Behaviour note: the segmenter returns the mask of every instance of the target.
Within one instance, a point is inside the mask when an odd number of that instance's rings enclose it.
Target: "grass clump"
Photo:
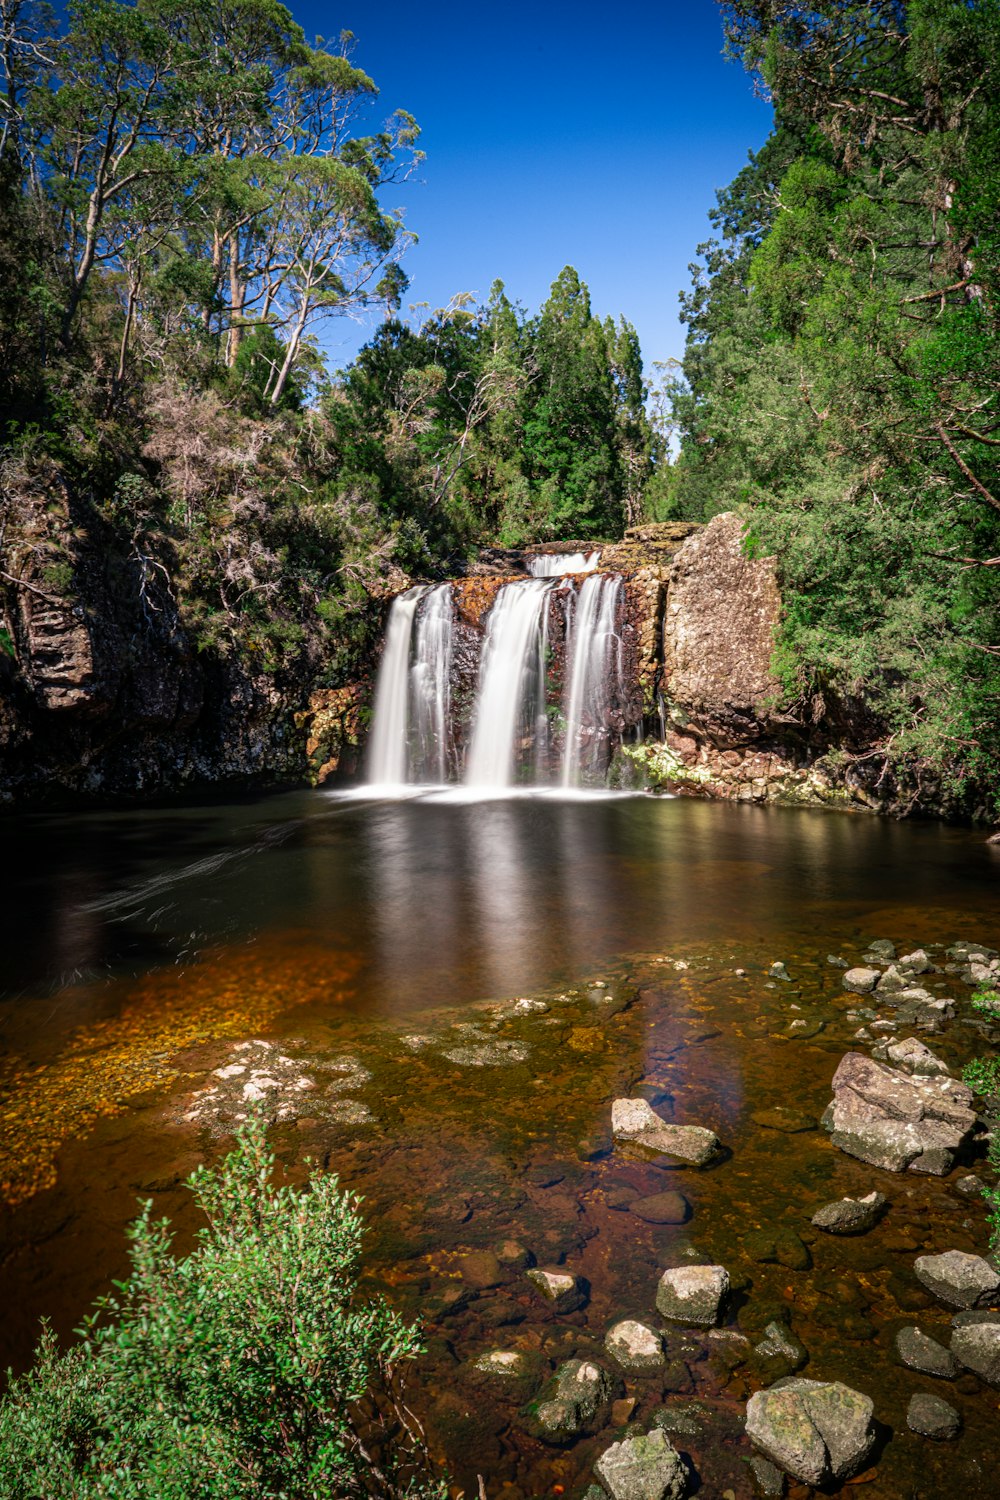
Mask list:
[[[175,1258],[169,1222],[154,1222],[148,1202],[129,1231],[132,1273],[89,1314],[75,1347],[60,1353],[51,1330],[45,1329],[32,1371],[13,1382],[0,1408],[0,1497],[4,1500],[271,1500],[343,1500],[353,1496],[442,1498],[445,1488],[432,1480],[422,1437],[402,1403],[396,1366],[420,1351],[416,1332],[379,1300],[358,1301],[357,1274],[362,1227],[357,1199],[341,1190],[335,1177],[314,1172],[305,1189],[276,1186],[264,1121],[254,1117],[238,1134],[234,1151],[216,1168],[199,1168],[188,1181],[206,1221],[189,1256]]]

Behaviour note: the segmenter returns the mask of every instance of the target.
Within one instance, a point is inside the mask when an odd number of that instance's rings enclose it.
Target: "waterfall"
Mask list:
[[[377,676],[368,767],[370,782],[382,785],[399,785],[406,782],[408,770],[409,710],[409,669],[414,619],[420,602],[428,592],[427,585],[419,585],[396,597],[391,606],[383,652]]]
[[[415,733],[411,779],[420,782],[444,783],[447,779],[451,713],[451,679],[453,648],[453,606],[451,586],[446,584],[432,589],[420,606],[416,625],[414,657],[410,681],[412,711]]]
[[[446,778],[451,702],[452,614],[451,585],[417,585],[396,598],[392,603],[376,685],[367,780],[378,785],[396,785],[425,780],[443,782]]]
[[[534,578],[559,578],[569,574],[588,573],[596,569],[600,559],[600,551],[595,551],[588,554],[580,552],[569,554],[538,554],[527,559],[526,566],[528,573]]]
[[[619,608],[623,598],[622,579],[616,575],[592,574],[583,581],[576,604],[570,638],[570,680],[566,703],[566,730],[561,783],[568,788],[587,780],[604,779],[613,715],[622,698],[622,643],[618,628]]]
[[[475,787],[506,787],[512,784],[520,741],[530,736],[537,742],[545,719],[545,667],[546,620],[552,583],[541,580],[509,582],[500,589],[488,617],[480,665],[473,733],[464,780]]]

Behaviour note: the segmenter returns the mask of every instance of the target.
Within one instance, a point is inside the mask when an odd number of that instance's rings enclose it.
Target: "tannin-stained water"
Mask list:
[[[884,1173],[837,1152],[818,1125],[839,1057],[855,1046],[862,1000],[846,993],[828,952],[855,962],[875,936],[908,948],[969,938],[1000,947],[1000,863],[979,835],[939,826],[653,798],[351,801],[312,792],[231,805],[7,818],[0,826],[5,868],[20,872],[0,913],[4,974],[0,1126],[9,1205],[0,1221],[6,1304],[0,1358],[23,1367],[43,1312],[69,1337],[90,1300],[124,1270],[124,1228],[141,1196],[178,1222],[183,1250],[195,1225],[181,1181],[195,1164],[224,1150],[254,1070],[277,1077],[275,1143],[287,1171],[318,1157],[366,1196],[368,1286],[426,1325],[428,1352],[409,1375],[408,1397],[459,1485],[511,1500],[587,1489],[595,1459],[611,1442],[658,1419],[687,1424],[673,1439],[690,1457],[705,1496],[751,1496],[740,1420],[748,1394],[770,1376],[737,1340],[672,1329],[663,1370],[621,1380],[632,1411],[558,1449],[533,1437],[526,1407],[559,1361],[583,1355],[612,1368],[602,1337],[621,1315],[658,1324],[653,1299],[660,1270],[697,1253],[726,1265],[740,1289],[727,1327],[756,1344],[767,1321],[786,1317],[809,1352],[806,1377],[843,1380],[873,1397],[882,1433],[866,1492],[890,1500],[992,1496],[996,1395],[970,1376],[946,1383],[898,1367],[891,1352],[895,1329],[913,1323],[947,1343],[950,1313],[919,1286],[912,1264],[921,1252],[986,1247],[983,1205],[943,1179]],[[728,1151],[717,1167],[700,1171],[633,1159],[609,1140],[610,1100],[638,1092],[669,1118],[716,1129]],[[509,1242],[588,1278],[588,1305],[560,1318],[538,1301],[518,1266],[495,1253]],[[820,1203],[878,1188],[891,1200],[882,1224],[857,1240],[821,1235],[808,1222]],[[934,1391],[960,1408],[965,1429],[955,1444],[932,1444],[906,1429],[905,1409],[914,1390]],[[980,1043],[966,986],[944,973],[929,978],[957,1002],[956,1020],[927,1042],[955,1069]],[[684,1224],[652,1224],[633,1206],[668,1187],[681,1191],[690,1212]],[[476,1360],[495,1348],[522,1354],[525,1374],[511,1385],[477,1369]],[[757,1232],[798,1235],[805,1256],[770,1257]],[[798,1116],[793,1134],[762,1124],[779,1105]],[[786,962],[790,984],[768,977],[774,959]]]

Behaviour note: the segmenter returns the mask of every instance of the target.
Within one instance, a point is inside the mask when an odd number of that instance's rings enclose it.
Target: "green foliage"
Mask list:
[[[14,1382],[0,1409],[0,1495],[5,1500],[195,1500],[267,1500],[283,1494],[303,1500],[345,1500],[351,1496],[444,1496],[444,1487],[426,1479],[427,1464],[394,1393],[394,1366],[418,1353],[416,1334],[380,1301],[361,1302],[356,1293],[361,1226],[356,1199],[340,1190],[336,1178],[315,1171],[305,1189],[278,1185],[262,1119],[254,1118],[239,1132],[235,1151],[217,1169],[198,1169],[189,1184],[207,1221],[190,1256],[174,1258],[169,1224],[153,1221],[148,1202],[130,1231],[132,1272],[87,1320],[77,1345],[60,1354],[50,1332],[44,1333],[32,1372]]]
[[[963,1083],[976,1094],[983,1097],[1000,1096],[1000,1056],[990,1058],[977,1058],[967,1064],[962,1073]]]
[[[778,557],[785,608],[775,660],[789,703],[811,714],[863,701],[866,726],[898,780],[916,789],[928,779],[945,796],[1000,806],[1000,352],[997,209],[1000,198],[1000,5],[990,0],[969,7],[927,0],[908,5],[820,3],[806,10],[777,0],[736,0],[724,7],[729,48],[760,74],[776,105],[775,129],[768,143],[721,195],[714,220],[721,239],[708,245],[683,311],[690,330],[682,378],[672,383],[672,417],[682,437],[668,492],[674,512],[700,520],[726,508],[746,515],[750,549]]]

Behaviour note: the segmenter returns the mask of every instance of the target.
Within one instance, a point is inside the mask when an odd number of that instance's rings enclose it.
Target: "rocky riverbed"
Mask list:
[[[189,1233],[182,1179],[194,1161],[217,1154],[251,1106],[270,1110],[281,1159],[292,1178],[318,1157],[366,1196],[369,1284],[426,1328],[427,1352],[411,1378],[409,1399],[459,1490],[516,1500],[547,1493],[629,1500],[635,1497],[841,1494],[865,1481],[887,1499],[989,1496],[1000,1352],[1000,1278],[988,1257],[982,1104],[960,1081],[962,1065],[1000,1040],[995,1018],[970,1003],[973,992],[1000,974],[996,953],[959,938],[881,934],[777,955],[755,947],[633,954],[571,986],[457,1007],[445,1002],[400,1019],[363,1020],[307,998],[258,1036],[197,1041],[172,1060],[174,1084],[61,1150],[60,1171],[78,1244],[88,1231],[83,1176],[96,1151],[119,1184],[118,1197],[147,1193]],[[7,1258],[14,1288],[38,1280],[47,1241],[65,1234],[44,1191],[25,1210]]]

